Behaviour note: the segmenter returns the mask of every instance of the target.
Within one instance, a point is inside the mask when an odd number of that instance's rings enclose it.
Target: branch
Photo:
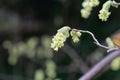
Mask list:
[[[103,59],[91,69],[85,74],[80,78],[77,80],[90,80],[98,73],[103,69],[114,59],[118,56],[120,56],[120,50],[115,50],[117,51],[112,52],[107,56]]]
[[[98,59],[96,62],[96,59],[92,57],[94,56],[103,54],[106,50],[100,47],[98,47],[95,51],[89,54],[86,59],[87,59],[87,63],[94,65],[97,61],[98,63]],[[110,37],[113,37],[119,33],[120,33],[120,30],[118,30],[114,32]],[[100,43],[103,44],[105,44],[105,42]]]
[[[96,38],[93,33],[89,31],[81,30],[74,29],[72,30],[78,31],[82,33],[86,33],[92,36],[92,37],[95,42],[94,43],[100,47],[104,48],[105,49],[109,52],[111,52],[111,53],[97,64],[91,69],[89,70],[91,71],[89,71],[78,80],[90,80],[98,73],[103,69],[105,68],[103,67],[105,67],[115,58],[120,55],[120,51],[119,47],[115,48],[110,48],[112,47],[105,46],[99,43],[99,42]]]
[[[120,3],[116,2],[113,0],[113,3],[119,6],[120,4]]]
[[[92,32],[84,30],[80,30],[74,29],[72,30],[78,31],[82,33],[86,33],[92,36],[92,37],[95,42],[94,43],[98,46],[103,48],[107,50],[107,52],[111,52],[112,51],[120,49],[117,47],[118,48],[113,48],[106,46],[105,46],[101,44],[100,43],[96,38]]]

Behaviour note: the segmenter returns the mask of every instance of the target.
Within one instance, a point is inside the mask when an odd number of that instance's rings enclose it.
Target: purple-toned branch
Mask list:
[[[109,52],[109,55],[107,56],[103,59],[91,69],[85,74],[80,78],[77,80],[90,80],[94,77],[102,70],[108,65],[109,65],[109,64],[112,60],[118,56],[120,56],[120,48],[119,47],[115,48],[110,48],[112,47],[105,46],[99,43],[99,42],[96,38],[92,32],[84,30],[73,29],[73,30],[78,31],[82,33],[86,33],[92,36],[92,37],[95,42],[94,42],[96,45],[105,49]]]
[[[85,74],[81,77],[77,80],[91,80],[94,76],[95,78],[95,74],[96,75],[108,65],[109,65],[110,62],[118,56],[120,56],[120,50],[115,50],[117,51],[114,51],[108,54],[110,55],[107,56],[103,59],[91,69]]]

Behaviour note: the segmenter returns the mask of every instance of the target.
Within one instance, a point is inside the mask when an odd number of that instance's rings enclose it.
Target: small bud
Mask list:
[[[73,30],[70,32],[70,33],[72,37],[72,39],[74,43],[78,43],[79,42],[79,38],[81,35],[81,33],[77,31]]]

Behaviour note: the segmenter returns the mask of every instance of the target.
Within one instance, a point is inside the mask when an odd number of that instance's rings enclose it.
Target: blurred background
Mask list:
[[[73,28],[88,30],[94,33],[94,34],[99,41],[100,41],[103,45],[106,38],[114,34],[119,31],[120,25],[120,7],[116,9],[111,7],[110,10],[112,12],[107,22],[102,22],[98,17],[99,10],[102,8],[102,4],[108,0],[101,0],[100,3],[99,7],[95,7],[92,11],[90,17],[87,19],[82,18],[80,13],[80,9],[82,9],[82,5],[83,0],[0,0],[0,80],[76,80],[86,72],[94,65],[102,59],[107,55],[106,51],[104,49],[100,48],[93,43],[93,40],[90,35],[84,34],[80,37],[81,40],[79,44],[75,44],[70,40],[72,39],[68,39],[64,47],[57,52],[55,52],[50,48],[51,38],[56,34],[57,30],[58,29],[64,26],[69,26]],[[109,65],[102,71],[96,76],[94,80],[120,80],[120,58],[119,60],[117,59],[113,64]],[[120,0],[115,1],[120,2]]]

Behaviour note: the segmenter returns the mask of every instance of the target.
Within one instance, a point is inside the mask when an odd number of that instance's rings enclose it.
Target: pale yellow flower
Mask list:
[[[110,12],[106,10],[100,10],[99,13],[98,17],[99,15],[99,19],[101,19],[103,21],[107,21],[107,20],[109,17],[111,13],[112,12]]]
[[[110,7],[112,6],[117,8],[119,4],[118,3],[114,1],[109,0],[107,1],[103,4],[102,8],[99,12],[99,16],[98,14],[100,20],[101,19],[103,21],[107,21],[107,20],[109,17],[111,13],[112,12],[109,12]]]
[[[65,26],[56,31],[59,33],[61,33],[67,37],[69,37],[69,30],[72,29],[68,26]]]
[[[90,16],[91,12],[86,10],[87,9],[81,9],[80,13],[81,11],[81,16],[86,19]]]
[[[100,2],[98,1],[100,0],[90,0],[90,2],[91,2],[93,7],[98,6]]]
[[[51,47],[52,48],[56,51],[58,51],[58,49],[64,46],[64,43],[69,36],[69,33],[70,27],[66,26],[58,30],[56,35],[54,36],[52,40]]]
[[[94,7],[98,6],[100,2],[98,1],[100,0],[84,0],[82,4],[83,9],[80,10],[81,16],[82,17],[86,19],[89,17],[93,8]]]
[[[107,1],[103,4],[102,9],[109,11],[110,8],[113,2],[109,0],[110,1]]]
[[[92,9],[92,3],[88,1],[86,1],[82,3],[83,9],[88,10],[86,11],[91,11]]]
[[[79,37],[80,39],[81,33],[79,32],[74,30],[73,29],[70,33],[72,37],[72,39],[74,43],[78,43],[80,41]]]

